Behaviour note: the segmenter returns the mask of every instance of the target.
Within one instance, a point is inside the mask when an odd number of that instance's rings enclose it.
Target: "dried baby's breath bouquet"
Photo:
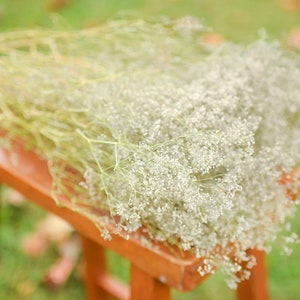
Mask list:
[[[241,271],[241,265],[246,262],[248,269],[254,264],[253,259],[246,254],[246,250],[255,247],[266,250],[279,235],[286,242],[284,248],[297,237],[288,231],[287,218],[293,215],[296,201],[292,202],[287,191],[299,187],[292,179],[289,187],[279,184],[281,177],[291,173],[300,157],[300,58],[286,51],[276,42],[266,42],[263,38],[247,47],[225,43],[214,48],[201,43],[202,27],[197,20],[186,18],[175,22],[166,20],[156,23],[141,21],[112,21],[100,27],[77,32],[73,31],[38,30],[4,33],[0,34],[0,112],[1,128],[7,132],[9,137],[17,137],[48,160],[57,193],[68,193],[67,183],[81,196],[72,198],[109,211],[121,232],[132,232],[143,226],[152,239],[168,243],[206,258],[204,267],[198,270],[202,275],[217,267],[223,269],[235,283],[234,274]],[[63,178],[66,165],[77,171]],[[247,277],[248,271],[244,269],[242,277]]]

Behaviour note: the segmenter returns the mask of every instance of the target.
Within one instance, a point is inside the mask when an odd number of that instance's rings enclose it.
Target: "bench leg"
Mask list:
[[[264,258],[264,252],[254,249],[249,251],[251,255],[255,256],[256,260],[256,264],[251,271],[251,275],[249,279],[242,282],[238,285],[237,292],[237,300],[268,300],[267,285],[267,279]]]
[[[147,300],[170,300],[170,288],[158,280],[152,277],[148,274],[139,268],[131,264],[130,277],[130,284],[131,296],[130,300],[142,300],[140,299]]]
[[[100,277],[106,275],[106,269],[105,252],[104,248],[99,245],[91,240],[81,235],[83,255],[85,268],[85,273],[84,275],[86,288],[87,298],[89,300],[107,300],[108,296],[106,292],[102,289],[98,283]]]

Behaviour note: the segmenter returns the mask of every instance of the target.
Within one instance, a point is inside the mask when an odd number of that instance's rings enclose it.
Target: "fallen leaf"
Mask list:
[[[102,23],[99,23],[99,21],[91,19],[92,20],[88,20],[84,23],[83,27],[86,28],[90,28],[97,27]]]
[[[293,49],[300,50],[300,28],[292,30],[288,36],[287,41],[288,46],[292,48]]]
[[[73,1],[71,0],[50,0],[49,2],[48,0],[47,6],[47,10],[51,12],[55,12],[58,11],[64,7],[68,5]]]
[[[287,11],[292,11],[290,12],[296,11],[300,11],[300,0],[280,0],[279,4],[281,8]]]
[[[201,36],[200,41],[206,44],[214,46],[214,45],[218,45],[224,42],[225,41],[224,37],[220,34],[216,33],[208,33]]]
[[[38,234],[34,233],[33,234],[26,236],[23,240],[21,244],[21,248],[28,256],[36,258],[41,256],[45,251],[48,244],[48,242],[46,238]]]
[[[23,281],[17,284],[16,289],[17,292],[20,297],[24,298],[30,296],[35,291],[36,287],[36,286],[32,281],[26,280],[27,281]]]
[[[43,280],[43,282],[47,287],[52,289],[56,289],[64,285],[73,270],[75,265],[75,261],[72,259],[65,257],[61,257],[51,267],[48,271]]]
[[[37,257],[42,255],[45,251],[47,246],[50,241],[57,243],[62,242],[70,237],[73,231],[73,229],[67,222],[60,218],[52,214],[47,214],[46,217],[36,224],[34,231],[23,239],[21,246],[23,251],[28,255],[32,257]]]
[[[20,206],[24,203],[25,199],[24,196],[17,191],[13,189],[9,188],[6,195],[6,199],[8,203],[16,206]]]
[[[41,233],[40,234],[44,236],[50,241],[59,242],[66,239],[70,236],[73,231],[73,229],[67,222],[53,214],[48,214],[37,226],[37,231]]]

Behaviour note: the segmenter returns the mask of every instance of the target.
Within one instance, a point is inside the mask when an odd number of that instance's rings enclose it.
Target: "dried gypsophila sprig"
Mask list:
[[[291,170],[299,159],[300,62],[298,57],[281,49],[280,45],[261,40],[247,47],[225,44],[217,48],[208,49],[198,42],[201,28],[194,19],[150,24],[143,21],[115,21],[98,28],[79,32],[39,31],[17,33],[17,42],[12,39],[13,33],[2,35],[0,74],[1,81],[0,94],[1,126],[15,136],[19,136],[48,159],[58,193],[67,193],[60,169],[70,165],[86,179],[78,185],[78,178],[73,178],[73,187],[86,196],[85,201],[97,207],[103,208],[120,217],[118,227],[131,233],[143,225],[153,239],[173,244],[206,258],[204,267],[198,270],[202,275],[220,266],[228,275],[232,286],[238,279],[234,274],[241,271],[241,266],[245,261],[250,269],[254,260],[246,254],[246,250],[255,247],[265,250],[285,227],[286,218],[293,215],[295,207],[287,197],[285,188],[277,183],[282,174]],[[250,273],[245,269],[242,275],[246,278]],[[296,240],[292,234],[288,239]]]

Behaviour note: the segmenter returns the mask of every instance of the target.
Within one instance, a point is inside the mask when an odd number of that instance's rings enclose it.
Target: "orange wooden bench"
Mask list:
[[[186,252],[182,253],[174,248],[169,248],[157,243],[154,250],[141,243],[136,234],[130,234],[127,240],[113,233],[114,227],[113,223],[107,225],[107,229],[111,232],[112,240],[106,240],[102,238],[97,227],[97,217],[104,213],[91,207],[74,204],[65,198],[61,198],[62,206],[57,206],[51,195],[51,189],[52,179],[45,162],[32,152],[25,151],[19,144],[14,144],[13,148],[9,151],[0,148],[0,183],[4,183],[17,190],[44,209],[61,217],[72,225],[78,232],[82,239],[82,249],[85,262],[85,281],[88,300],[107,299],[112,296],[118,299],[145,300],[163,300],[170,299],[170,288],[173,287],[181,291],[188,291],[194,288],[205,279],[196,271],[202,260]],[[253,269],[250,279],[241,283],[237,290],[237,299],[242,300],[267,300],[266,277],[264,266],[264,256],[262,252],[255,250],[249,250],[256,256],[257,264]],[[105,265],[105,259],[104,254],[105,248],[111,249],[129,261],[131,265],[130,274],[130,287],[125,286],[108,274]],[[83,215],[82,210],[89,214],[89,218]],[[16,161],[10,159],[13,152]]]

